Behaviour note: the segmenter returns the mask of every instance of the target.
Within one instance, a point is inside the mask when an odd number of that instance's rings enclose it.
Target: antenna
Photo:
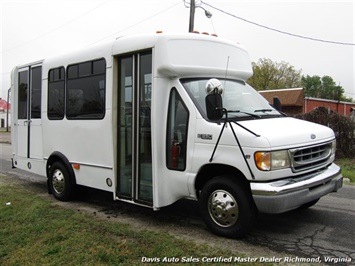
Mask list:
[[[225,85],[228,73],[229,64],[229,60],[230,56],[227,57],[227,62],[225,75],[224,86],[223,86],[225,89]]]

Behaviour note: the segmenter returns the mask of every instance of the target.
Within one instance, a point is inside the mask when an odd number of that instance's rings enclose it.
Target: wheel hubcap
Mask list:
[[[238,219],[238,205],[236,201],[232,195],[228,192],[223,190],[215,190],[210,196],[208,202],[208,210],[211,217],[214,221],[216,223],[220,226],[225,227],[230,227],[234,225]]]
[[[62,194],[64,192],[65,188],[65,181],[63,173],[58,169],[56,169],[53,174],[52,178],[52,182],[54,191],[58,194]]]

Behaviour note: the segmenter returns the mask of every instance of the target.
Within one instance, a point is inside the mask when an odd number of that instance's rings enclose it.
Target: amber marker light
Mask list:
[[[73,164],[72,163],[73,168],[77,170],[81,169],[80,168],[80,164],[75,164],[77,163]]]
[[[270,152],[256,152],[254,155],[255,162],[258,169],[263,171],[267,171],[271,170],[271,156]]]

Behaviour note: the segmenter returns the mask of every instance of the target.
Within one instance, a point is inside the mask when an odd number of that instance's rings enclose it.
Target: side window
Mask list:
[[[60,120],[64,118],[65,96],[65,72],[64,67],[54,69],[50,70],[48,76],[48,100],[47,109],[48,119],[53,120]]]
[[[186,158],[187,138],[189,117],[189,113],[187,108],[184,104],[180,96],[174,87],[171,91],[170,95],[168,111],[167,133],[166,154],[167,161],[166,163],[168,168],[173,170],[177,170],[184,171],[186,167]]]
[[[67,70],[66,105],[66,115],[68,119],[102,119],[105,115],[105,82],[106,64],[105,59],[102,59],[93,61],[81,63],[69,66]]]
[[[41,103],[42,83],[42,67],[35,67],[31,69],[31,118],[41,118]]]

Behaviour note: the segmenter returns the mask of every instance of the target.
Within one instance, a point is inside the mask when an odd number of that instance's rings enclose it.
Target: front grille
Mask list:
[[[332,151],[331,143],[322,144],[313,146],[298,148],[290,150],[290,155],[291,159],[292,169],[294,172],[298,172],[316,167],[321,166],[327,163]]]

